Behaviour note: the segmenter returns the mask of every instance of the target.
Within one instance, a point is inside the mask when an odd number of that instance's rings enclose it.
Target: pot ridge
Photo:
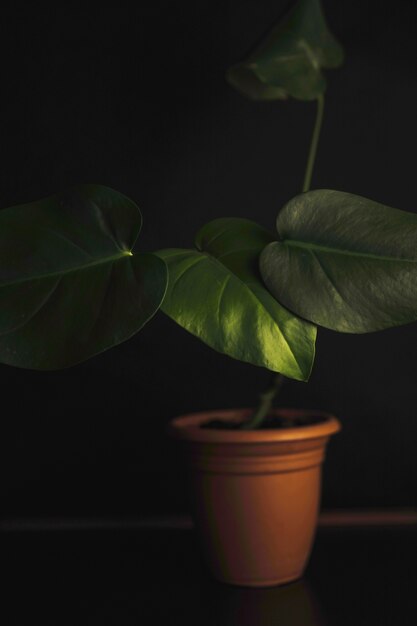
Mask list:
[[[252,413],[253,409],[249,408],[242,409],[212,410],[183,415],[172,420],[169,426],[169,432],[174,438],[196,442],[209,443],[252,443],[289,442],[304,440],[320,439],[332,435],[341,429],[340,423],[332,414],[319,410],[283,408],[275,409],[272,414],[289,418],[300,417],[322,417],[323,421],[318,423],[304,426],[297,426],[293,428],[250,430],[229,430],[201,428],[201,425],[215,419],[240,423]]]

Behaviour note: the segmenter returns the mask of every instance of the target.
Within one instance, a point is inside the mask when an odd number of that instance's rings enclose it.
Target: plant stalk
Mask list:
[[[312,175],[316,157],[318,144],[322,125],[324,108],[324,97],[321,93],[317,99],[317,110],[315,123],[310,146],[307,163],[304,179],[302,191],[305,192],[310,191]]]
[[[284,382],[285,378],[283,375],[278,373],[273,375],[270,386],[264,392],[260,394],[260,399],[257,407],[250,419],[241,426],[241,430],[251,430],[259,428],[270,412],[273,402],[280,390]],[[323,118],[324,108],[324,97],[321,93],[317,99],[317,109],[315,123],[311,140],[307,162],[302,191],[306,192],[310,190],[311,183]]]
[[[253,430],[259,427],[268,415],[271,409],[273,401],[284,383],[284,376],[279,373],[274,375],[270,385],[264,392],[260,394],[260,400],[257,408],[249,420],[242,425],[241,430]]]

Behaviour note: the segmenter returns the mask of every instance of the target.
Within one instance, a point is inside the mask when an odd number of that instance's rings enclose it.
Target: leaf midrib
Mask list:
[[[35,280],[39,280],[57,277],[57,276],[61,277],[69,274],[99,266],[115,262],[124,258],[134,257],[131,251],[125,250],[127,251],[121,251],[117,254],[77,266],[63,270],[31,276],[15,280],[11,280],[10,282],[0,282],[0,288],[10,286],[12,286]]]
[[[354,251],[340,248],[333,248],[320,244],[305,242],[298,240],[284,239],[275,243],[286,245],[289,247],[301,248],[305,248],[306,250],[321,251],[325,253],[329,253],[355,257],[369,258],[380,261],[394,262],[417,263],[417,258],[414,259],[393,257],[358,251]]]

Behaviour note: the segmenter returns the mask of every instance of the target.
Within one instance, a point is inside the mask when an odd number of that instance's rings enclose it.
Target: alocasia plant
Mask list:
[[[138,253],[135,244],[141,225],[141,215],[135,204],[119,193],[100,186],[82,186],[37,202],[0,211],[0,362],[39,370],[63,368],[78,363],[129,338],[151,318],[159,307],[177,323],[217,351],[276,373],[269,389],[262,395],[260,405],[244,428],[256,428],[266,416],[283,377],[307,381],[313,364],[317,324],[341,332],[364,333],[417,320],[417,216],[349,194],[330,190],[309,191],[323,114],[325,86],[324,69],[337,67],[343,61],[342,49],[327,27],[319,0],[299,0],[248,59],[228,70],[227,80],[244,95],[257,100],[280,100],[288,97],[317,102],[317,114],[301,194],[288,202],[278,214],[276,234],[248,220],[233,218],[217,219],[205,225],[197,234],[194,248],[161,250],[154,254]]]

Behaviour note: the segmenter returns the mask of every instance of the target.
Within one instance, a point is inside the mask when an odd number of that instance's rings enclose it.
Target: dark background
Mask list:
[[[79,2],[50,12],[32,4],[3,8],[0,30],[0,67],[1,207],[37,199],[78,183],[102,183],[123,192],[139,203],[145,219],[141,241],[143,250],[192,246],[194,232],[205,222],[220,216],[248,217],[272,229],[278,208],[300,191],[315,111],[313,102],[251,103],[233,91],[224,80],[225,68],[242,58],[289,4],[286,0],[230,0],[226,2],[200,1],[181,3],[156,1],[127,7],[110,3],[95,10]],[[267,371],[218,355],[160,313],[134,339],[82,365],[57,373],[39,373],[0,366],[2,401],[0,449],[0,497],[2,517],[150,515],[188,511],[183,470],[177,451],[164,434],[170,418],[194,410],[252,405],[269,378]],[[345,47],[347,58],[343,69],[329,73],[325,117],[313,185],[350,191],[405,210],[416,211],[417,5],[412,1],[325,1],[329,25]],[[315,368],[309,384],[289,381],[282,391],[281,404],[334,411],[343,422],[343,432],[332,440],[326,466],[323,497],[325,507],[417,506],[417,364],[416,359],[417,323],[360,337],[319,330]]]

